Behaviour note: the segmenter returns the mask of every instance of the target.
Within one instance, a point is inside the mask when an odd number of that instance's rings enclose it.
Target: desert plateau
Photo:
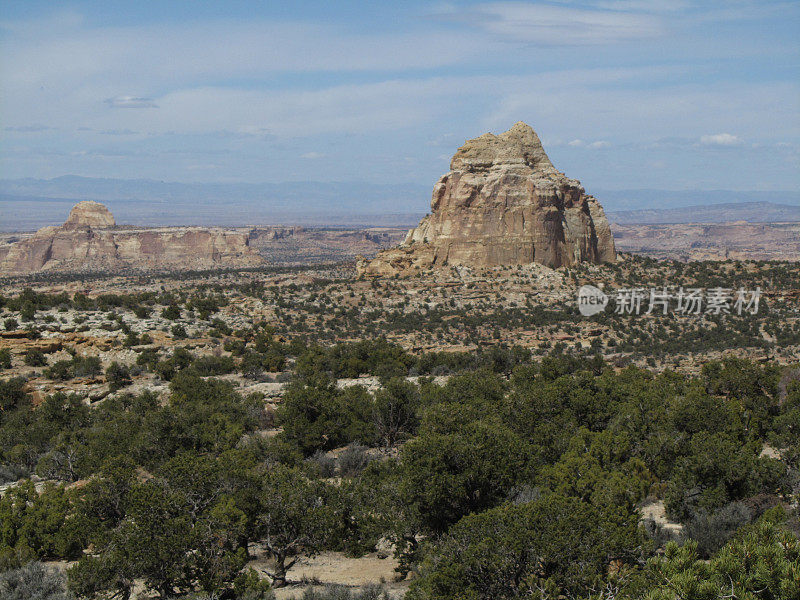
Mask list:
[[[800,37],[800,5],[772,0],[657,2],[614,0],[427,1],[171,2],[9,0],[0,4],[0,424],[0,600],[800,600]]]

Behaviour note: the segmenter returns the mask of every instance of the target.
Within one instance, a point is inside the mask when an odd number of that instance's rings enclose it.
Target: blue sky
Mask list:
[[[53,177],[64,175],[194,182],[357,181],[432,184],[448,167],[449,157],[463,141],[487,131],[502,132],[520,119],[535,127],[556,167],[591,189],[689,189],[798,190],[800,179],[800,2],[760,1],[694,2],[679,0],[597,0],[582,2],[119,2],[113,1],[64,3],[3,0],[0,11],[0,178]]]

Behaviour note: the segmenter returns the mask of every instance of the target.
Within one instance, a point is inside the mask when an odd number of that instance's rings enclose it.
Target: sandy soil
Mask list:
[[[384,583],[390,592],[396,593],[396,597],[401,598],[409,586],[407,581],[395,582],[397,562],[393,557],[380,559],[375,552],[359,558],[350,558],[336,552],[326,552],[312,558],[304,559],[289,571],[290,586],[275,591],[278,600],[284,600],[301,596],[304,589],[310,585],[318,587],[333,583],[347,586],[357,589],[367,585]],[[259,559],[248,564],[261,573],[271,570],[269,560]]]
[[[642,519],[652,519],[659,525],[665,529],[673,533],[679,533],[683,528],[682,524],[669,521],[666,516],[663,501],[659,500],[645,505],[641,508]]]

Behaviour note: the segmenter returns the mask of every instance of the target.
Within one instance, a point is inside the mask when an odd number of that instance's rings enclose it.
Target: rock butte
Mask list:
[[[74,206],[70,212],[67,220],[62,227],[65,229],[75,229],[87,227],[92,228],[113,228],[116,224],[113,216],[106,206],[100,203],[92,201],[83,201]]]
[[[22,274],[40,271],[88,272],[92,271],[149,270],[179,270],[255,266],[264,262],[255,250],[249,246],[249,230],[229,230],[218,228],[181,227],[161,228],[117,228],[111,212],[101,203],[86,201],[75,205],[63,227],[43,227],[32,236],[0,249],[0,274]]]
[[[433,189],[431,211],[398,247],[382,251],[372,260],[361,259],[357,266],[357,275],[374,276],[409,275],[428,269],[454,265],[485,267],[539,263],[552,268],[573,265],[583,261],[597,263],[616,261],[616,253],[612,234],[602,207],[594,197],[586,194],[579,181],[568,178],[552,165],[535,131],[524,122],[519,122],[500,136],[488,133],[466,142],[453,156],[449,172],[441,177]]]

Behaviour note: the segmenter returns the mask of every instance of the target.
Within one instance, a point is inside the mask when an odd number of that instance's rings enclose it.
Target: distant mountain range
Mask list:
[[[374,184],[362,182],[298,182],[253,184],[247,183],[182,183],[147,180],[104,179],[73,176],[64,176],[52,179],[0,179],[0,230],[8,231],[34,229],[43,226],[63,223],[72,205],[81,200],[94,200],[105,204],[113,211],[118,223],[137,225],[213,225],[236,226],[289,224],[314,225],[411,225],[416,223],[428,204],[431,192],[428,186],[409,184]]]
[[[592,188],[587,191],[599,200],[607,212],[617,212],[633,210],[662,210],[666,209],[704,207],[715,205],[736,204],[761,202],[800,207],[800,191],[743,191],[721,190],[668,190],[646,189],[620,190],[605,190]]]
[[[47,180],[26,178],[0,180],[0,194],[14,196],[106,201],[197,202],[217,205],[263,203],[273,208],[289,211],[301,211],[310,212],[330,210],[332,206],[348,211],[373,212],[397,206],[398,202],[412,207],[417,200],[431,195],[428,186],[408,184],[373,184],[362,182],[329,182],[243,183],[183,183],[138,179],[134,180],[90,178],[69,175]]]
[[[350,226],[365,225],[414,226],[429,208],[431,186],[415,184],[379,184],[360,182],[216,183],[183,183],[138,179],[103,179],[69,175],[50,179],[0,179],[0,231],[21,231],[63,223],[72,205],[81,200],[95,200],[105,204],[113,211],[118,223],[136,225],[205,225],[244,226],[284,224]],[[745,221],[757,222],[800,221],[800,192],[671,191],[657,190],[588,190],[600,200],[612,221],[619,223],[667,223]]]
[[[607,216],[612,223],[625,224],[676,224],[699,223],[718,223],[742,221],[757,223],[800,222],[800,206],[794,206],[761,201],[763,202],[750,202],[687,206],[679,208],[630,210],[626,211],[608,211]]]

